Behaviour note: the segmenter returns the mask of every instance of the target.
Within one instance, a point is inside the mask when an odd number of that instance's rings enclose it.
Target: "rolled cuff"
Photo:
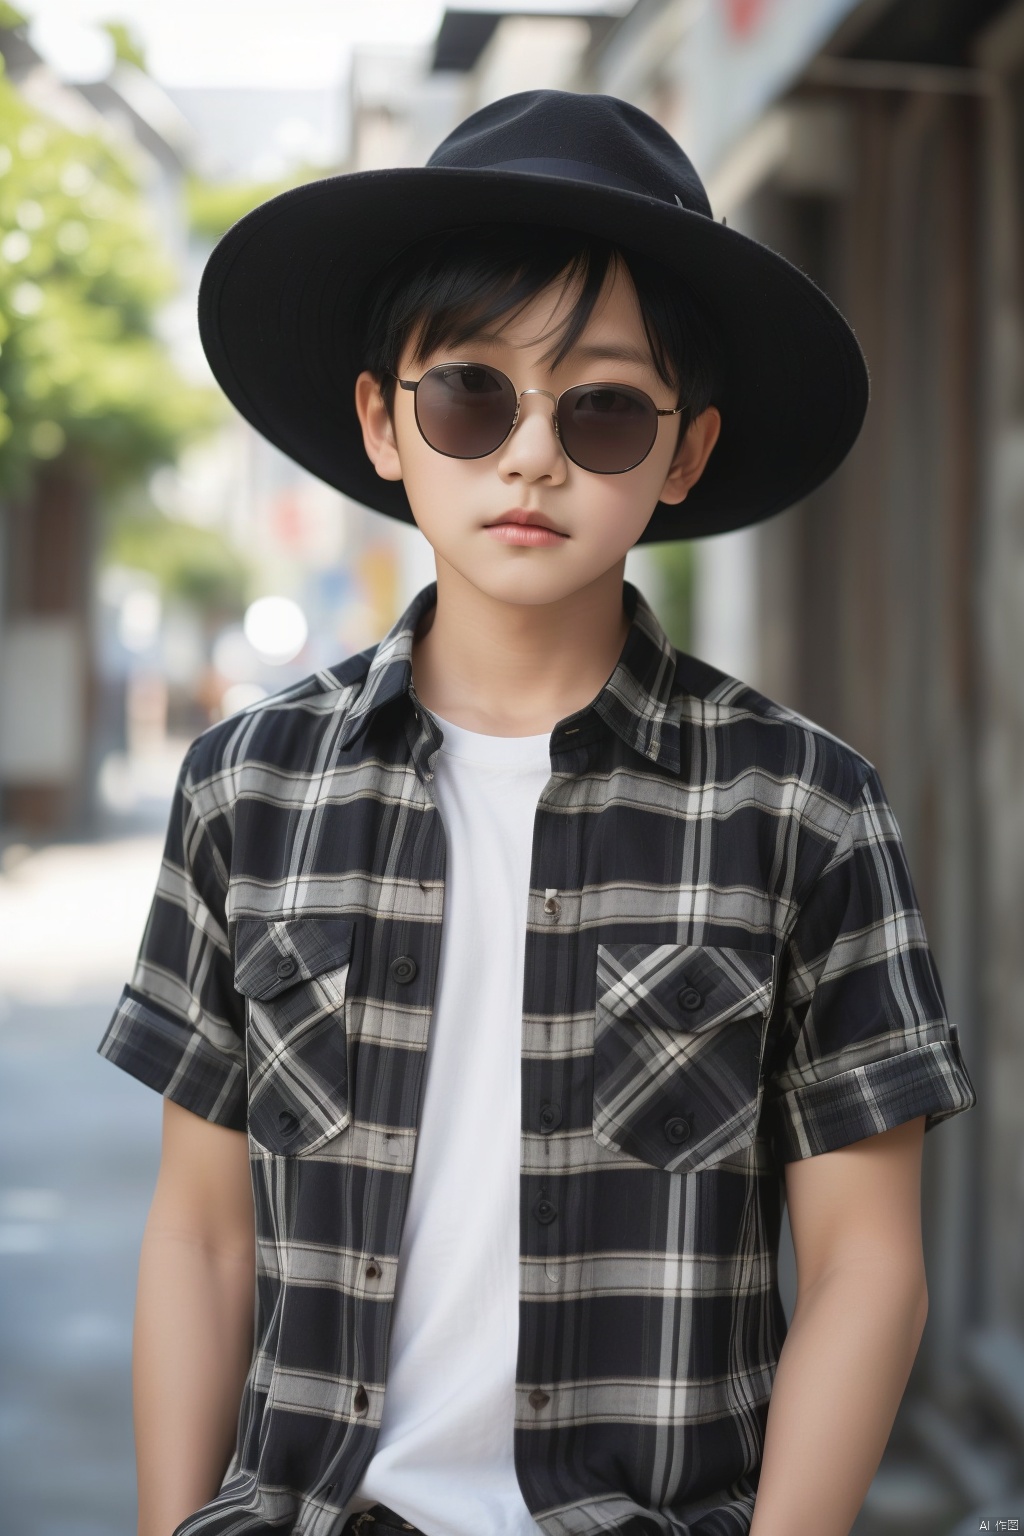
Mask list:
[[[213,1045],[205,1035],[126,987],[98,1047],[98,1053],[174,1102],[210,1121],[238,1131],[246,1128],[247,1092],[244,1058],[229,1056]]]
[[[955,1041],[943,1040],[857,1067],[815,1083],[798,1086],[767,1100],[766,1111],[780,1162],[788,1162],[830,1151],[925,1115],[925,1130],[975,1105],[976,1095]]]

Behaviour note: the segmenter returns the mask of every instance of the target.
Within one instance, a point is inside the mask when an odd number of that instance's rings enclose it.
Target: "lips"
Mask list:
[[[529,511],[522,509],[513,509],[485,526],[492,527],[507,525],[542,528],[564,537],[567,536],[544,514],[538,511]]]

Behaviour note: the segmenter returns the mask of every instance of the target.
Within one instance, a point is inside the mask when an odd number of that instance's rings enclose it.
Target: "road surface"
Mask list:
[[[133,1536],[137,1527],[130,1401],[131,1328],[139,1241],[158,1166],[161,1098],[97,1055],[96,1046],[131,967],[159,865],[162,835],[152,832],[74,845],[4,849],[0,877],[0,1533],[4,1536]]]

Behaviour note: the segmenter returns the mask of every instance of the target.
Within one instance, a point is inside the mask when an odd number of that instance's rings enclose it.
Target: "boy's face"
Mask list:
[[[638,466],[620,474],[601,474],[584,470],[567,458],[554,429],[552,400],[545,394],[525,395],[516,428],[494,452],[478,460],[449,458],[427,445],[416,424],[414,392],[396,388],[392,419],[387,414],[374,376],[364,371],[357,382],[356,397],[367,452],[382,478],[403,481],[415,521],[433,548],[439,568],[445,563],[480,591],[498,600],[522,605],[553,603],[589,585],[622,562],[645,528],[657,502],[679,503],[699,477],[718,437],[720,414],[712,406],[692,423],[678,446],[678,416],[660,417],[654,447]],[[431,366],[447,362],[488,364],[506,374],[517,392],[533,389],[558,394],[575,385],[597,382],[627,384],[646,392],[659,409],[673,409],[678,400],[654,368],[632,282],[620,264],[613,264],[587,327],[568,356],[554,368],[545,358],[576,297],[557,285],[540,293],[500,330],[414,361],[411,342],[400,360],[399,377],[418,381]],[[543,513],[554,531],[546,534],[496,524],[512,511]]]

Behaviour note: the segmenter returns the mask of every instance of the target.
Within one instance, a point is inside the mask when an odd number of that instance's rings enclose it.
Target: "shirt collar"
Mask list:
[[[650,760],[677,774],[680,767],[680,713],[678,701],[673,705],[677,655],[645,598],[631,582],[623,581],[623,602],[631,624],[615,669],[592,702],[580,714],[593,710],[626,744]],[[409,691],[412,683],[412,645],[417,625],[437,600],[436,580],[420,590],[373,651],[362,690],[348,713],[339,743],[342,750],[350,746],[380,708]]]

